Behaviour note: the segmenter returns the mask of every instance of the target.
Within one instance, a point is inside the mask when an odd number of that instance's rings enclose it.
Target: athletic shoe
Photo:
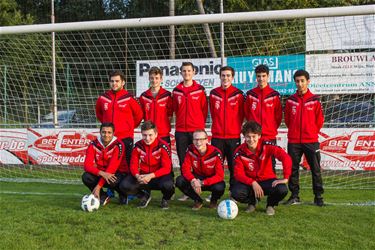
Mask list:
[[[180,201],[186,201],[190,198],[186,195],[183,195],[179,198],[177,199]]]
[[[205,198],[206,202],[210,202],[211,200],[211,193],[209,196]]]
[[[193,204],[192,210],[196,211],[201,209],[203,205],[203,203],[198,201],[195,201],[194,206]]]
[[[255,211],[256,209],[255,205],[251,204],[249,204],[245,210],[246,213],[251,213]]]
[[[273,206],[267,206],[266,210],[266,214],[270,216],[273,216],[275,214],[275,210]]]
[[[128,197],[129,196],[122,194],[120,194],[119,192],[119,203],[122,205],[128,205],[128,200],[129,202]]]
[[[162,199],[161,204],[162,205],[160,205],[162,209],[166,210],[170,208],[169,207],[168,200]]]
[[[146,208],[151,200],[151,196],[150,196],[147,194],[145,194],[141,199],[140,197],[140,201],[138,205],[138,208]]]
[[[324,206],[324,204],[323,197],[315,197],[314,200],[314,204],[320,207]]]
[[[218,201],[210,201],[209,208],[212,209],[216,209],[218,205],[217,202]]]
[[[300,204],[300,200],[299,197],[294,197],[292,196],[283,204],[288,205],[293,205]]]
[[[110,200],[110,198],[105,192],[104,194],[100,196],[100,202],[101,206],[104,206],[108,204]]]

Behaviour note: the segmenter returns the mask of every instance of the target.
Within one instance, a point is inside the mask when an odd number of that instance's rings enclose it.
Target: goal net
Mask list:
[[[0,30],[0,176],[1,180],[62,182],[79,183],[87,143],[98,135],[98,126],[95,116],[95,103],[98,96],[109,88],[108,73],[115,69],[122,70],[126,76],[126,89],[138,97],[148,86],[148,69],[153,66],[161,67],[164,74],[163,86],[171,91],[181,79],[179,68],[183,61],[192,61],[196,67],[196,80],[205,87],[207,93],[220,84],[218,71],[222,63],[236,69],[234,84],[245,92],[256,86],[254,68],[260,64],[267,64],[270,69],[270,86],[281,93],[284,106],[288,96],[294,93],[293,73],[298,69],[304,68],[311,73],[311,91],[320,95],[325,115],[325,124],[320,134],[323,180],[326,188],[375,189],[375,73],[375,30],[374,13],[368,10],[350,15],[313,18],[311,14],[297,18],[284,15],[284,20],[270,12],[261,13],[255,12],[252,17],[242,20],[225,21],[222,35],[219,21],[210,21],[208,33],[201,21],[191,24],[178,23],[174,27],[175,34],[172,38],[168,18],[155,18],[152,25],[135,26],[133,20],[124,20],[121,28],[114,24],[111,28],[89,30],[66,27],[66,31],[55,32],[57,107],[58,128],[53,126],[53,110],[54,96],[53,92],[52,43],[51,33],[37,32],[18,33],[15,26],[13,34]],[[301,163],[301,187],[311,187],[311,177],[308,166],[304,159]],[[287,130],[283,123],[280,128],[277,143],[285,149],[287,144]],[[186,20],[208,20],[201,16],[189,16]],[[221,34],[224,38],[224,55],[221,54]],[[255,15],[266,15],[261,21]],[[210,129],[210,118],[206,126]]]

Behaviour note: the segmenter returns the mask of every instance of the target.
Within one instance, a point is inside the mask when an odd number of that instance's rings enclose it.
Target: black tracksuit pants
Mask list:
[[[233,166],[234,166],[233,159],[235,149],[240,145],[240,138],[232,139],[226,139],[212,138],[211,141],[211,145],[217,147],[221,152],[224,160],[225,157],[227,159],[228,167],[230,174],[230,189],[232,186],[234,181]]]
[[[133,176],[129,174],[122,180],[119,186],[120,190],[124,193],[128,195],[129,194],[139,194],[143,192],[140,190],[161,190],[161,191],[163,195],[163,199],[168,200],[171,198],[175,191],[174,183],[173,181],[173,177],[169,174],[161,176],[160,177],[151,179],[149,183],[147,184],[139,184],[136,178]]]
[[[324,193],[323,184],[321,173],[320,162],[321,158],[320,153],[320,145],[317,141],[317,143],[303,143],[299,144],[295,143],[288,143],[288,153],[292,159],[292,171],[291,175],[289,179],[289,183],[288,185],[293,197],[298,197],[299,192],[300,188],[299,183],[299,170],[302,154],[304,154],[309,165],[311,170],[312,176],[312,183],[314,195],[320,197]]]
[[[176,185],[185,195],[189,196],[192,200],[200,202],[203,202],[203,200],[194,190],[191,185],[189,181],[187,180],[186,180],[182,175],[177,177],[176,181]],[[204,186],[202,187],[202,191],[211,191],[211,202],[217,202],[221,197],[224,193],[225,189],[225,183],[226,182],[222,181],[209,186]],[[196,178],[203,180],[208,177],[206,177],[195,175],[195,179]]]
[[[272,182],[278,179],[268,179],[270,180],[260,181],[258,183],[261,187],[263,189],[264,195],[268,196],[267,199],[267,206],[277,206],[280,201],[287,195],[288,191],[286,184],[279,184],[272,188]],[[251,185],[247,185],[239,181],[235,181],[231,194],[232,197],[239,202],[244,203],[250,204],[256,206],[256,199],[255,194]]]

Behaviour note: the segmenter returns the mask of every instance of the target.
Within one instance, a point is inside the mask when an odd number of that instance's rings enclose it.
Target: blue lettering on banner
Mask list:
[[[276,90],[282,95],[289,95],[294,94],[296,90],[293,75],[297,69],[305,69],[305,55],[287,55],[283,56],[262,56],[240,57],[227,57],[227,65],[233,67],[235,71],[235,75],[233,83],[236,87],[244,91],[244,92],[257,86],[255,71],[256,66],[263,64],[267,65],[270,70],[270,74],[269,83],[272,88]]]

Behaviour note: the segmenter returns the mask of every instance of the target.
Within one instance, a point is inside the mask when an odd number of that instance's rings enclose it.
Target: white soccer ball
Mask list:
[[[92,211],[98,210],[99,206],[100,206],[100,202],[93,194],[89,194],[84,196],[83,197],[81,203],[81,208],[85,211],[90,212],[94,212]]]
[[[238,208],[237,204],[233,201],[229,199],[227,199],[220,202],[217,208],[218,215],[222,218],[225,219],[233,219],[237,216],[238,212]]]

